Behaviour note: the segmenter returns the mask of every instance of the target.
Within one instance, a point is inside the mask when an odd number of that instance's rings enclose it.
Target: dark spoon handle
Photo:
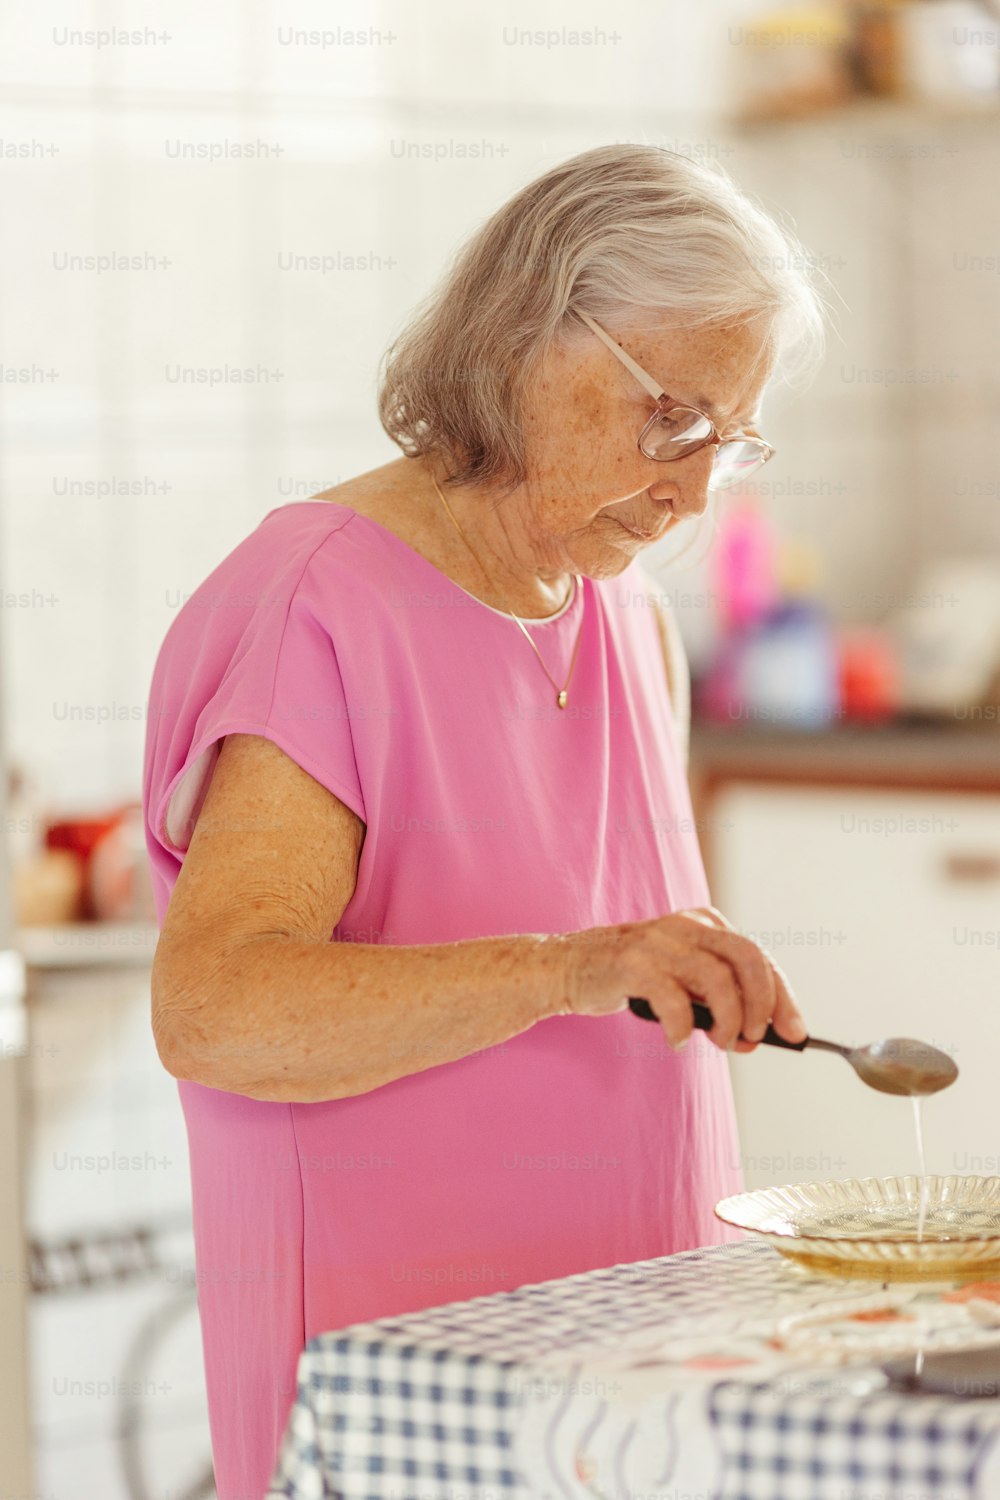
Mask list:
[[[799,1051],[804,1050],[809,1044],[809,1037],[799,1042],[789,1041],[782,1037],[769,1025],[761,1040],[763,1044]],[[710,1030],[715,1022],[708,1007],[696,1001],[691,1004],[694,1015],[694,1025],[696,1029]],[[658,1018],[646,999],[631,997],[629,1001],[629,1007],[633,1014],[646,1021],[658,1022]]]

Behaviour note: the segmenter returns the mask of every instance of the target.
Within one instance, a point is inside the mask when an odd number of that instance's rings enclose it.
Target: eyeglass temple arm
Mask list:
[[[573,310],[630,371],[653,397],[659,400],[666,394],[661,386],[650,376],[588,315],[577,309]]]
[[[610,336],[604,329],[585,313],[578,309],[572,309],[575,313],[607,346],[640,382],[647,391],[658,401],[665,397],[666,393],[661,386],[638,365]],[[749,434],[741,433],[733,436],[733,440],[749,441],[765,451],[768,458],[774,455],[774,448],[763,439]],[[720,444],[726,440],[717,433],[717,440]]]

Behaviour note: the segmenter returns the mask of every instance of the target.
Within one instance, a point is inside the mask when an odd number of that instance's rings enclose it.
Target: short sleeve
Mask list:
[[[353,742],[350,714],[338,659],[338,649],[350,649],[348,641],[335,643],[323,617],[322,591],[312,586],[308,566],[298,579],[273,580],[262,591],[257,577],[255,589],[232,592],[232,581],[214,577],[186,603],[163,644],[155,669],[150,704],[160,726],[150,743],[152,827],[156,840],[173,855],[186,852],[225,735],[244,732],[267,738],[366,822],[366,813]]]

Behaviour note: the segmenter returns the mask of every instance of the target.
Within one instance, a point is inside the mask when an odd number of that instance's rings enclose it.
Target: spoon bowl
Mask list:
[[[846,1051],[845,1056],[860,1078],[871,1087],[885,1093],[915,1097],[932,1095],[951,1085],[958,1076],[958,1067],[947,1054],[929,1044],[909,1038],[890,1038]]]

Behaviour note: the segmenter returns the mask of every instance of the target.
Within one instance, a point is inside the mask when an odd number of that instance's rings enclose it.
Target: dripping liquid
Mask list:
[[[917,1242],[922,1242],[926,1219],[928,1185],[927,1181],[921,1110],[922,1098],[914,1095],[912,1099],[920,1179],[920,1192],[917,1233]],[[918,1378],[921,1374],[924,1362],[924,1348],[919,1346],[916,1353],[915,1364],[915,1373]]]
[[[926,1219],[928,1188],[922,1126],[921,1104],[923,1099],[915,1095],[912,1099],[920,1178],[920,1192],[917,1235],[918,1243],[922,1241]]]

